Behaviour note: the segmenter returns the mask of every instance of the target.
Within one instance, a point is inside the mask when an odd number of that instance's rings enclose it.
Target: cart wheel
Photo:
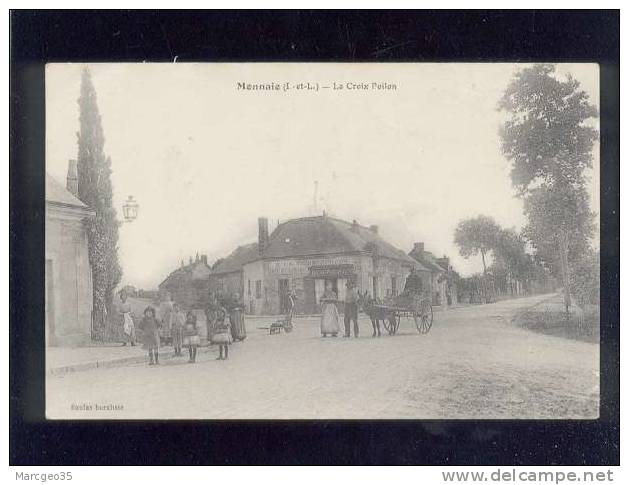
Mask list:
[[[419,309],[414,315],[415,322],[419,333],[424,334],[428,333],[432,326],[433,320],[433,315],[432,306],[427,302],[422,302]]]

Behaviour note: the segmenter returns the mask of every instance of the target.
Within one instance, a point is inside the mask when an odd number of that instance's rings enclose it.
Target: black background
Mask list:
[[[11,11],[10,134],[10,461],[11,465],[148,464],[463,464],[472,465],[619,464],[619,13],[615,11],[117,11],[19,11]],[[510,61],[599,62],[601,70],[601,419],[589,421],[237,421],[233,422],[183,421],[69,422],[44,420],[44,166],[45,160],[44,63],[55,61],[135,61],[169,62],[178,61],[345,61],[349,62]],[[147,407],[159,405],[147,400]]]

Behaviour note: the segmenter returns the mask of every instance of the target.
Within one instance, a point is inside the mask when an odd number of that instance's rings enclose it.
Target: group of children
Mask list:
[[[168,315],[172,343],[176,356],[181,356],[183,347],[187,347],[189,354],[189,363],[196,362],[197,349],[200,344],[200,338],[197,326],[197,317],[191,310],[184,316],[178,304],[174,303]],[[149,306],[144,311],[144,316],[137,327],[142,331],[143,341],[143,348],[149,352],[149,365],[159,364],[160,331],[165,320],[157,319],[155,307]],[[228,358],[228,346],[231,342],[230,325],[229,321],[226,317],[226,311],[220,308],[216,315],[209,338],[212,343],[219,344],[219,356],[216,360],[224,360]]]

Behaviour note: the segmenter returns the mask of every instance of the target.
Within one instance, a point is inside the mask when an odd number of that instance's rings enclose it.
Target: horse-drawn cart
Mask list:
[[[394,335],[398,331],[402,317],[413,318],[417,331],[421,334],[425,334],[429,332],[433,323],[433,311],[429,298],[421,295],[411,294],[404,294],[399,296],[390,298],[383,302],[373,301],[364,306],[364,310],[370,317],[374,326],[377,325],[379,334],[379,322],[382,321],[384,327],[390,335]]]

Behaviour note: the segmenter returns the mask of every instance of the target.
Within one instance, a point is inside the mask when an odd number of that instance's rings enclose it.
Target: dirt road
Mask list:
[[[47,415],[52,418],[86,419],[90,418],[271,419],[367,419],[550,418],[596,418],[598,414],[599,374],[599,345],[534,333],[517,327],[510,322],[518,310],[534,304],[545,297],[532,297],[435,313],[433,329],[426,335],[418,334],[412,321],[403,319],[398,335],[372,339],[370,322],[361,315],[361,334],[359,339],[319,338],[317,319],[298,319],[292,334],[271,335],[255,327],[265,325],[261,319],[248,320],[249,335],[246,341],[232,344],[229,361],[217,361],[215,351],[200,354],[197,364],[188,364],[185,358],[167,360],[159,366],[136,365],[110,369],[99,369],[47,378]],[[121,410],[96,409],[96,405],[122,406]]]

